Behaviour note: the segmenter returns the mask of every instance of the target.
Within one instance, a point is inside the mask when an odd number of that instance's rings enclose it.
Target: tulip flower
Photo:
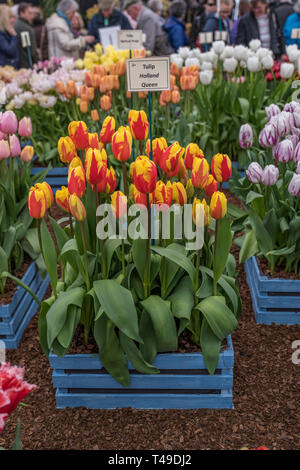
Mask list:
[[[195,198],[193,202],[192,211],[192,215],[194,224],[197,226],[209,226],[211,223],[211,219],[210,210],[205,199],[201,200],[197,198]]]
[[[169,180],[166,185],[163,181],[158,181],[154,192],[154,200],[156,205],[158,205],[160,210],[164,210],[164,208],[160,206],[166,205],[170,207],[172,203],[172,197],[173,191],[172,184]]]
[[[300,196],[300,175],[295,173],[292,178],[289,184],[288,189],[289,193],[294,196]]]
[[[157,138],[152,141],[152,152],[153,160],[156,165],[160,165],[160,160],[164,152],[167,148],[168,146],[166,141],[164,137],[159,137],[161,138]],[[150,139],[148,139],[146,143],[146,153],[149,159],[150,157]]]
[[[44,181],[43,183],[36,183],[35,188],[43,191],[45,195],[47,202],[47,209],[51,208],[54,202],[54,197],[53,192],[51,187],[48,183]]]
[[[259,135],[259,144],[263,147],[273,147],[278,143],[279,137],[276,127],[272,124],[270,123],[265,126],[262,130]]]
[[[295,68],[294,64],[290,63],[282,63],[280,67],[280,74],[283,79],[288,79],[293,75]]]
[[[107,169],[107,155],[105,149],[100,150],[89,148],[86,152],[85,164],[86,180],[91,184],[97,184],[101,182],[101,180],[105,178]]]
[[[187,194],[185,189],[182,183],[180,182],[173,182],[172,187],[172,201],[176,204],[178,204],[182,206],[186,204],[187,202]]]
[[[192,183],[195,188],[205,188],[206,185],[208,180],[209,172],[209,165],[206,159],[204,158],[195,158],[193,161],[193,165],[191,173],[191,179]]]
[[[203,152],[196,143],[191,143],[186,147],[185,154],[185,158],[184,162],[186,167],[190,170],[192,170],[194,157],[195,158],[204,158],[204,154]]]
[[[252,128],[249,124],[245,124],[240,127],[239,136],[239,143],[240,147],[245,149],[250,148],[253,144],[253,132]]]
[[[65,90],[66,91],[64,83],[61,81],[57,81],[56,84],[56,90],[58,94],[65,94]]]
[[[132,148],[132,136],[129,127],[122,126],[112,135],[112,151],[114,155],[117,160],[123,162],[127,161],[130,157]]]
[[[170,90],[163,90],[160,95],[159,99],[159,103],[161,106],[165,106],[171,101],[172,95]]]
[[[274,104],[270,104],[272,105],[265,107],[265,111],[268,118],[269,121],[272,117],[273,117],[281,113],[281,111],[278,105]]]
[[[116,218],[120,218],[124,216],[126,214],[127,210],[127,197],[120,191],[115,191],[111,196],[111,204],[113,213],[115,217]]]
[[[184,148],[181,147],[178,142],[175,142],[175,143],[169,146],[164,152],[160,159],[159,164],[161,169],[167,174],[178,171],[179,159],[184,153]]]
[[[77,157],[77,153],[75,145],[72,139],[68,136],[64,137],[61,137],[58,142],[58,151],[60,159],[63,163],[67,163],[72,162],[73,158]]]
[[[189,199],[193,197],[194,195],[194,188],[192,184],[191,179],[188,179],[187,183],[186,184],[186,188],[187,198]]]
[[[147,194],[141,192],[132,184],[130,188],[130,190],[131,196],[135,204],[140,205],[141,205],[147,208]],[[153,193],[150,193],[149,196],[149,204],[151,205],[153,202]]]
[[[211,197],[212,196],[214,192],[218,191],[218,183],[213,176],[214,175],[209,175],[204,189],[206,195]]]
[[[285,163],[293,159],[294,150],[293,145],[293,144],[290,140],[286,139],[278,143],[278,144],[275,149],[275,157],[277,161]]]
[[[78,196],[75,193],[70,195],[68,203],[69,203],[69,205],[70,211],[73,217],[80,222],[82,222],[86,217],[86,211],[84,206],[82,202]]]
[[[174,172],[174,175],[169,173],[169,177],[175,176],[185,185],[189,177],[188,171],[184,163],[182,156],[179,159],[178,167],[176,172]]]
[[[68,189],[70,194],[75,194],[80,198],[84,195],[86,188],[85,175],[82,166],[76,166],[78,167],[72,168],[70,172],[69,170],[68,179]]]
[[[213,218],[217,220],[221,219],[222,218],[226,215],[227,209],[227,200],[225,194],[219,191],[216,191],[212,196],[210,203],[210,213]]]
[[[3,113],[1,118],[0,125],[0,129],[3,133],[8,134],[14,134],[17,132],[18,128],[18,121],[17,117],[13,111],[10,110]]]
[[[3,362],[0,366],[0,417],[4,415],[7,416],[12,413],[23,400],[30,392],[36,388],[36,385],[28,384],[24,379],[24,373],[25,369],[20,367],[12,366],[8,363]],[[0,433],[1,431],[1,418],[0,420]]]
[[[103,95],[100,99],[100,106],[102,110],[107,111],[111,108],[111,100],[109,96],[107,95]]]
[[[61,186],[63,187],[59,190],[57,190],[55,195],[56,203],[63,209],[67,212],[70,213],[69,199],[70,195],[68,188],[64,186]]]
[[[112,138],[114,133],[115,133],[115,119],[111,116],[107,116],[104,121],[102,127],[100,134],[100,141],[104,144],[108,144],[112,142]]]
[[[21,160],[25,162],[30,162],[32,159],[34,155],[34,148],[31,146],[25,146],[22,150],[20,156]]]
[[[249,166],[247,171],[246,169],[246,174],[248,178],[251,183],[260,183],[263,171],[263,170],[260,165],[256,162],[252,162]]]
[[[32,122],[30,117],[24,117],[20,120],[19,124],[18,131],[19,136],[24,137],[30,137],[32,134]]]
[[[261,182],[267,186],[271,186],[276,184],[277,181],[279,176],[279,172],[278,168],[271,164],[272,165],[267,165],[264,169],[262,173],[261,180]]]
[[[217,181],[221,183],[225,182],[230,178],[231,174],[231,161],[228,156],[229,155],[217,153],[213,158],[211,164],[211,171],[214,177]]]
[[[134,184],[139,191],[143,193],[151,193],[155,190],[157,179],[157,169],[155,163],[146,156],[140,156],[136,159],[133,171],[133,178]]]
[[[99,114],[97,109],[93,109],[92,111],[91,109],[91,117],[94,122],[98,122],[100,119]]]
[[[82,114],[86,114],[88,111],[88,101],[84,100],[81,100],[80,103],[80,110]]]
[[[69,135],[76,147],[78,149],[82,150],[88,147],[89,143],[89,139],[87,126],[86,126],[85,122],[81,121],[73,121],[69,124],[68,129]]]
[[[82,171],[83,169],[83,165],[80,158],[77,156],[78,157],[74,157],[72,161],[70,162],[68,170],[68,177],[73,169],[77,167],[81,167]]]
[[[116,174],[114,169],[112,166],[108,169],[107,167],[105,179],[104,177],[101,182],[97,184],[97,192],[100,193],[104,193],[109,194],[115,191],[117,183],[116,176]]]
[[[28,203],[29,213],[32,218],[39,219],[43,218],[46,212],[47,206],[47,199],[43,190],[35,187],[31,187],[29,192],[28,199]]]
[[[6,159],[10,157],[10,148],[7,140],[0,140],[0,161]]]
[[[300,162],[300,141],[296,146],[294,150],[293,156],[293,160],[297,163]]]
[[[131,110],[129,111],[128,120],[130,129],[134,139],[142,141],[146,139],[147,139],[149,130],[149,124],[148,119],[146,114],[143,110],[141,111]]]
[[[103,144],[99,142],[98,134],[96,132],[94,133],[89,133],[89,148],[94,149],[101,150],[103,148]]]
[[[172,89],[171,96],[171,100],[173,104],[177,104],[179,103],[181,98],[179,90],[175,89],[173,91]]]

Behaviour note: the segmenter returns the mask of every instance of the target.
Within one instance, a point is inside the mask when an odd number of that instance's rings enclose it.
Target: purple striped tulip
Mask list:
[[[252,162],[249,166],[247,171],[246,169],[246,174],[248,178],[251,183],[260,183],[263,171],[263,170],[259,164],[260,163],[254,162]]]
[[[294,151],[293,142],[292,144],[291,140],[285,139],[278,143],[275,150],[275,157],[277,161],[281,162],[286,163],[291,160],[292,160]]]
[[[273,117],[281,113],[281,111],[277,104],[271,104],[271,105],[265,108],[265,111],[267,116],[269,120]]]
[[[246,149],[252,147],[253,143],[253,132],[252,127],[248,124],[246,123],[240,127],[239,136],[239,141],[240,147]]]
[[[259,144],[263,147],[274,147],[278,142],[279,138],[278,133],[276,127],[272,124],[267,124],[262,130],[259,135]]]
[[[294,196],[300,196],[300,174],[294,174],[289,184],[288,189],[289,193]]]
[[[261,182],[267,186],[270,186],[275,185],[277,181],[279,176],[279,172],[278,168],[274,165],[270,164],[272,165],[268,165],[264,168],[261,179]]]

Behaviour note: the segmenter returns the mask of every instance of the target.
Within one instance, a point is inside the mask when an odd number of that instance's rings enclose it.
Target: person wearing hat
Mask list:
[[[99,12],[92,17],[88,25],[88,31],[89,35],[95,36],[99,42],[100,39],[99,34],[99,29],[106,27],[120,26],[120,28],[125,30],[132,29],[130,24],[127,18],[118,10],[114,7],[116,3],[115,1],[107,0],[99,0]]]

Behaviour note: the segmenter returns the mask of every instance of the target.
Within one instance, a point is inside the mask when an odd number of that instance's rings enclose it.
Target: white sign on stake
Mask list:
[[[129,92],[150,91],[155,91],[170,90],[170,61],[169,57],[150,57],[152,58],[133,59],[129,59],[126,64],[127,68],[127,89]]]
[[[202,44],[209,44],[213,42],[213,32],[207,32],[205,33],[199,33],[199,43]]]
[[[99,32],[100,41],[103,47],[104,48],[110,45],[114,46],[115,49],[118,49],[118,32],[120,29],[120,25],[116,26],[101,28],[98,30]]]
[[[300,37],[300,29],[298,28],[294,28],[293,30],[292,28],[291,37],[291,38],[295,39],[299,39]]]
[[[126,49],[135,50],[142,49],[143,47],[143,39],[142,34],[143,36],[142,30],[119,30],[118,33],[118,48],[121,49]]]
[[[222,41],[227,42],[228,32],[226,31],[215,31],[215,40],[224,40]]]
[[[22,47],[24,48],[28,46],[30,47],[31,45],[30,37],[29,32],[25,31],[23,32],[21,32],[21,39]]]

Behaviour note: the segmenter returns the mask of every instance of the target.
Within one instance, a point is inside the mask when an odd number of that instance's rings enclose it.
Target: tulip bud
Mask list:
[[[240,127],[239,137],[239,141],[240,147],[245,149],[250,148],[253,144],[253,132],[252,128],[249,124],[245,124]]]
[[[8,143],[7,140],[0,140],[0,161],[4,159],[6,159],[10,157],[10,148]]]
[[[100,193],[104,193],[109,194],[115,191],[117,183],[115,170],[114,170],[112,166],[111,165],[110,169],[107,169],[105,178],[98,184],[97,185],[97,192]]]
[[[140,192],[132,183],[130,190],[130,195],[133,200],[135,204],[140,205],[145,207],[143,208],[147,208],[147,195],[148,194]],[[153,193],[150,193],[149,196],[149,204],[152,205],[153,201]]]
[[[99,114],[97,109],[93,109],[91,112],[91,117],[94,122],[98,122],[100,119]]]
[[[248,178],[251,183],[260,183],[263,171],[263,170],[259,164],[260,163],[254,162],[252,162],[249,166],[247,171],[246,169],[246,174]]]
[[[212,196],[214,192],[218,191],[218,183],[213,176],[214,175],[209,175],[204,189],[206,195],[211,197]]]
[[[105,95],[103,95],[100,99],[100,106],[102,110],[108,111],[111,107],[111,100],[109,96]]]
[[[169,180],[165,185],[162,181],[158,181],[154,192],[154,196],[155,204],[159,206],[159,210],[163,210],[167,208],[161,206],[163,206],[164,205],[170,207],[172,203],[172,195],[173,191],[171,182]]]
[[[34,148],[31,146],[25,146],[22,150],[20,156],[21,160],[25,162],[30,162],[32,159],[34,155]]]
[[[80,110],[82,114],[86,114],[88,111],[88,101],[81,99],[80,104]]]
[[[17,132],[18,128],[18,121],[17,117],[13,111],[10,110],[3,113],[1,119],[0,125],[0,129],[3,133],[8,134],[14,134]]]
[[[276,127],[272,124],[267,124],[262,130],[259,135],[259,144],[263,147],[273,147],[278,143],[279,137]]]
[[[75,194],[80,198],[84,195],[86,188],[85,177],[84,172],[82,166],[76,166],[78,167],[72,168],[70,172],[69,170],[68,179],[68,189],[70,194]]]
[[[19,125],[18,132],[19,136],[24,137],[30,137],[32,134],[32,122],[30,117],[24,117],[20,120]]]
[[[265,106],[265,111],[268,118],[269,121],[272,117],[273,117],[281,113],[280,107],[275,104],[271,104],[270,106],[266,107]]]
[[[60,159],[63,163],[67,163],[72,162],[73,158],[77,157],[77,153],[75,145],[72,139],[68,136],[64,137],[61,137],[58,142],[58,151]]]
[[[206,185],[208,180],[209,172],[209,165],[206,159],[204,158],[195,158],[193,161],[193,165],[191,173],[191,179],[192,183],[195,188],[205,188]]]
[[[82,222],[86,217],[86,211],[84,206],[82,202],[79,197],[75,194],[71,194],[69,198],[69,205],[70,211],[73,217],[80,222]]]
[[[204,154],[203,152],[196,143],[190,143],[186,148],[185,154],[185,158],[184,162],[186,167],[190,170],[192,170],[194,157],[195,158],[204,158]]]
[[[123,162],[128,160],[130,157],[132,149],[132,136],[129,127],[122,126],[112,135],[112,151],[116,159]]]
[[[271,186],[276,184],[277,181],[279,176],[279,172],[278,168],[271,164],[272,165],[267,165],[264,169],[261,178],[261,182],[267,186]]]
[[[187,202],[187,194],[185,189],[182,183],[180,182],[173,182],[172,187],[172,201],[176,204],[178,204],[182,206],[186,204]]]
[[[194,188],[192,184],[191,179],[189,179],[186,184],[186,188],[187,198],[192,198],[194,195]]]
[[[94,133],[89,133],[89,148],[94,149],[101,150],[103,148],[103,144],[99,142],[98,135],[96,132]]]
[[[181,147],[178,142],[175,142],[175,143],[169,146],[164,152],[161,157],[159,161],[160,168],[167,174],[175,172],[175,174],[178,170],[179,163],[179,159],[184,153],[184,148]]]
[[[297,163],[300,162],[300,141],[296,146],[294,150],[293,156],[293,160]]]
[[[56,90],[58,94],[64,94],[65,92],[65,86],[63,82],[61,81],[57,81],[56,84]]]
[[[152,152],[153,160],[156,165],[160,165],[160,160],[164,152],[167,148],[167,143],[164,137],[159,137],[161,138],[157,138],[152,141]],[[146,143],[146,153],[149,159],[150,157],[150,139],[148,139]]]
[[[107,165],[107,155],[105,149],[99,150],[90,148],[86,151],[85,166],[86,177],[87,181],[91,184],[96,184],[100,183],[102,179],[104,179],[106,175]]]
[[[179,90],[174,89],[173,91],[172,89],[171,96],[171,100],[173,104],[178,104],[180,102],[180,98],[181,98]]]
[[[286,163],[291,160],[292,160],[294,151],[292,142],[290,140],[286,139],[278,143],[275,150],[275,156],[276,160],[281,162]]]
[[[89,139],[87,126],[86,126],[85,122],[81,121],[74,121],[69,124],[68,129],[69,135],[76,147],[76,148],[81,150],[87,148],[89,143]]]
[[[15,134],[9,136],[9,140],[10,152],[12,157],[16,157],[20,155],[21,151],[20,142],[18,138]]]
[[[69,213],[70,213],[69,200],[70,194],[68,188],[64,187],[66,186],[61,186],[63,187],[59,190],[57,190],[55,195],[56,203],[63,209]]]
[[[112,142],[112,137],[115,131],[115,119],[111,116],[107,116],[104,121],[102,127],[100,134],[100,141],[104,144],[108,144]]]
[[[294,174],[289,184],[288,189],[289,193],[294,196],[300,196],[300,175],[298,174]]]
[[[231,174],[231,161],[228,156],[229,155],[217,153],[213,158],[211,164],[211,171],[215,179],[219,182],[225,182],[230,178]]]
[[[157,179],[157,169],[155,163],[146,156],[140,156],[135,160],[135,164],[133,168],[133,178],[134,184],[139,191],[143,193],[151,193],[155,190]]]
[[[47,202],[47,209],[51,208],[52,204],[53,206],[54,198],[53,191],[48,183],[44,181],[43,183],[38,183],[35,185],[35,189],[36,188],[43,191],[45,195]]]
[[[44,191],[35,187],[31,187],[29,192],[28,199],[28,203],[29,213],[32,218],[40,219],[44,217],[47,207],[47,200]]]
[[[111,196],[111,201],[112,209],[113,213],[116,218],[120,218],[124,216],[126,214],[127,210],[127,197],[120,191],[115,191]]]
[[[130,129],[135,140],[143,140],[147,139],[149,130],[149,124],[148,119],[146,114],[143,110],[141,111],[131,110],[129,111],[128,120]]]
[[[211,224],[211,216],[209,207],[205,199],[202,200],[195,198],[193,202],[192,211],[192,215],[194,224],[199,227],[208,226]]]
[[[73,80],[69,80],[66,85],[66,96],[70,99],[76,96],[77,96],[77,88],[75,82]]]
[[[226,215],[227,209],[227,200],[225,194],[219,191],[216,191],[212,196],[210,204],[210,212],[211,216],[217,220],[222,218]]]

